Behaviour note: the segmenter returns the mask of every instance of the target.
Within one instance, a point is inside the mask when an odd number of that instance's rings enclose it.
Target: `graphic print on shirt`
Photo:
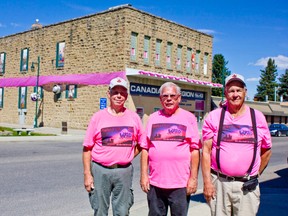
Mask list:
[[[133,131],[134,133],[133,127],[127,126],[120,126],[116,127],[109,127],[103,128],[101,129],[102,143],[103,146],[122,147],[128,147],[132,146],[133,142]]]
[[[162,123],[158,124],[153,124],[152,127],[150,139],[152,141],[176,141],[183,142],[186,136],[186,131],[187,127],[184,125],[169,123]]]
[[[255,139],[252,126],[246,125],[239,125],[234,124],[230,125],[223,125],[223,130],[221,138],[221,141],[227,142],[242,143],[249,143],[253,144],[255,141]]]

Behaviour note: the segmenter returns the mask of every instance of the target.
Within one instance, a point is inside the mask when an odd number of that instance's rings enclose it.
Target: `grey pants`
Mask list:
[[[92,161],[92,173],[94,177],[94,185],[95,189],[89,193],[89,198],[91,206],[94,210],[94,216],[103,216],[108,215],[108,211],[110,203],[110,198],[111,196],[112,210],[114,216],[129,216],[129,211],[134,202],[134,199],[132,187],[133,172],[133,168],[132,164],[125,168],[121,168],[109,169],[102,166]]]

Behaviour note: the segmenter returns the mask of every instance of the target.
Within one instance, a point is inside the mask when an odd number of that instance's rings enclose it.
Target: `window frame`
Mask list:
[[[167,42],[166,57],[166,69],[171,70],[172,68],[172,63],[171,65],[172,59],[172,49],[173,43],[171,42]]]
[[[77,92],[78,86],[74,84],[68,84],[67,86],[66,84],[65,97],[66,99],[71,100],[75,100],[73,99],[77,98]],[[71,96],[69,95],[70,91],[70,86],[74,86],[74,92],[72,92],[73,96]]]
[[[161,67],[161,54],[162,40],[160,39],[156,39],[155,55],[155,66],[160,67]]]
[[[150,45],[151,37],[146,35],[144,37],[144,46],[143,57],[144,63],[145,65],[149,65],[150,63]]]
[[[177,56],[176,67],[177,71],[181,71],[182,69],[182,54],[183,46],[179,44],[177,46]]]
[[[65,51],[66,45],[65,41],[60,41],[62,42],[57,42],[56,47],[56,68],[64,68],[65,62]],[[63,44],[63,47],[60,46]],[[60,55],[62,52],[62,56]]]
[[[130,45],[130,61],[136,62],[137,61],[138,45],[138,33],[134,32],[131,32]]]
[[[23,73],[27,73],[29,68],[29,48],[23,48],[22,50],[21,48],[20,61],[20,72]],[[25,69],[24,67],[24,63],[26,63]],[[25,60],[24,56],[25,57],[26,54],[26,60]]]
[[[5,52],[1,52],[0,55],[0,75],[6,74],[5,73],[6,59],[6,53]]]

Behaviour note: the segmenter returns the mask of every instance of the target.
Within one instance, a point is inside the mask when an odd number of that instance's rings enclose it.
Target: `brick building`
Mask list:
[[[119,76],[128,80],[130,88],[129,95],[126,106],[135,111],[142,117],[144,123],[150,114],[161,107],[158,95],[159,87],[166,81],[176,82],[183,89],[181,107],[194,113],[199,119],[209,112],[211,105],[210,100],[212,87],[221,87],[221,85],[211,83],[212,69],[212,36],[139,10],[127,5],[123,5],[95,14],[42,27],[39,23],[34,24],[30,30],[0,38],[0,122],[40,126],[61,127],[61,122],[67,122],[69,128],[85,129],[91,116],[94,112],[107,106],[107,90],[110,79]],[[37,96],[30,97],[33,92],[37,93],[37,86],[39,86]]]

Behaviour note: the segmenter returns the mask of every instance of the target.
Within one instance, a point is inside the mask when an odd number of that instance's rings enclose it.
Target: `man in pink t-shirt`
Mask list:
[[[257,178],[264,170],[270,160],[272,143],[270,134],[265,117],[260,111],[251,109],[244,104],[247,91],[244,77],[238,74],[232,74],[226,78],[225,92],[226,102],[221,108],[211,111],[205,119],[202,130],[203,142],[202,171],[204,186],[204,196],[211,209],[212,216],[220,215],[235,216],[256,216],[260,202],[260,192]],[[221,115],[223,120],[221,125]]]
[[[111,198],[112,202],[113,215],[129,215],[129,211],[134,201],[132,186],[133,168],[131,162],[140,152],[139,144],[144,138],[144,131],[142,127],[142,123],[137,113],[124,108],[124,104],[127,99],[128,94],[127,89],[127,82],[123,79],[118,77],[111,80],[107,94],[110,101],[109,107],[94,114],[91,119],[88,127],[83,145],[84,186],[89,193],[89,197],[91,206],[94,210],[94,216],[103,216],[108,215],[108,210]]]
[[[199,152],[200,146],[198,130],[196,119],[193,114],[178,107],[181,100],[181,91],[179,86],[171,82],[166,82],[160,88],[160,98],[163,109],[156,112],[150,115],[146,128],[146,142],[141,144],[142,149],[141,158],[141,177],[140,184],[143,191],[147,193],[148,204],[149,208],[149,216],[166,215],[169,207],[171,215],[186,216],[191,194],[196,192],[197,186],[198,171],[200,156]]]

